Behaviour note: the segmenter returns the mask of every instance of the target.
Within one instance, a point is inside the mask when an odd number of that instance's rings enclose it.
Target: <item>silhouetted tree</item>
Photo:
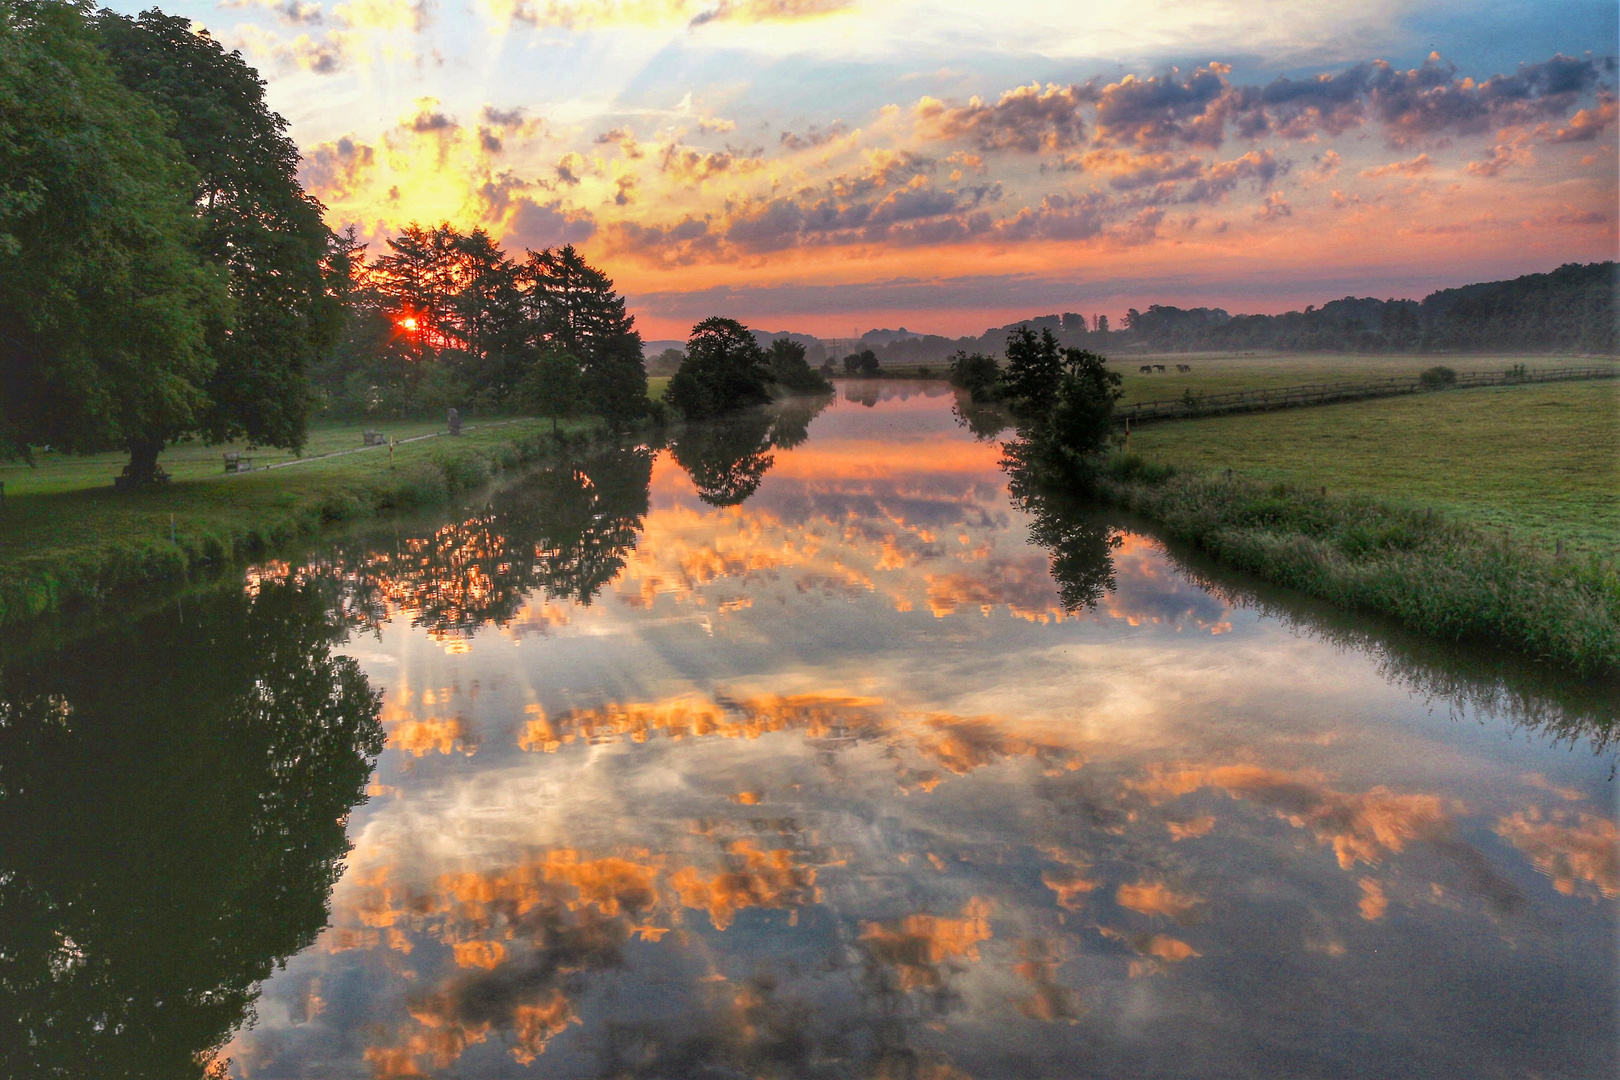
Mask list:
[[[772,342],[765,355],[774,382],[790,393],[801,394],[829,393],[833,390],[829,382],[811,367],[806,359],[806,348],[802,343],[786,338],[778,338]]]
[[[1009,334],[1006,345],[1007,364],[1001,374],[1000,389],[1017,415],[1039,417],[1049,412],[1055,400],[1064,365],[1061,346],[1049,329],[1043,329],[1039,335],[1027,327],[1020,327]]]
[[[754,336],[743,324],[731,319],[712,317],[695,326],[687,343],[685,359],[666,389],[665,398],[689,419],[704,419],[769,402],[770,369]]]
[[[527,310],[544,340],[579,358],[582,365],[582,386],[588,410],[607,419],[616,428],[648,414],[649,405],[641,338],[625,308],[624,298],[613,290],[613,282],[600,270],[588,265],[572,245],[530,253],[519,275]]]
[[[582,404],[580,366],[576,359],[559,348],[546,348],[530,367],[521,388],[524,404],[539,416],[552,418],[553,432],[557,432],[557,420],[578,411]]]
[[[959,351],[951,358],[949,369],[949,379],[952,385],[967,392],[973,402],[982,404],[997,400],[1000,396],[1000,368],[994,359],[982,353]]]

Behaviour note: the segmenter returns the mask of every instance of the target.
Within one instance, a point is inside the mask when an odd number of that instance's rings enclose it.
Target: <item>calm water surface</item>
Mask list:
[[[450,524],[362,536],[312,558],[255,567],[247,582],[11,663],[1,684],[0,1006],[17,1014],[10,1060],[71,1075],[185,1075],[205,1068],[233,1077],[1505,1077],[1609,1076],[1616,1048],[1617,826],[1605,696],[1495,678],[1193,567],[1139,531],[1049,507],[1015,508],[996,448],[958,427],[942,388],[890,383],[820,412],[738,425],[664,450],[627,449],[540,471]]]

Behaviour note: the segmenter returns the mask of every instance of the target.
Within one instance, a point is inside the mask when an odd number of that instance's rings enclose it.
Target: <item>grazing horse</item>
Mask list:
[[[1138,371],[1143,374],[1152,374],[1152,365],[1141,365]]]
[[[1164,373],[1166,369],[1164,364],[1156,364],[1152,366],[1156,372],[1160,373]]]
[[[1188,373],[1192,370],[1190,365],[1186,364],[1177,364],[1176,366],[1178,373]]]

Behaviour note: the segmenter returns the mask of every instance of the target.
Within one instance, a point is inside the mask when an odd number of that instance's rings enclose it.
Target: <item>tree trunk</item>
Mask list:
[[[130,458],[117,485],[121,487],[137,488],[157,483],[161,474],[157,464],[157,459],[165,445],[164,440],[132,437],[127,442]]]

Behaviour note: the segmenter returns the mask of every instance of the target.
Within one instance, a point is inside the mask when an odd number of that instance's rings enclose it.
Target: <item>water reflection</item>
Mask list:
[[[0,671],[0,1024],[0,1074],[8,1076],[181,1076],[200,1073],[246,1014],[263,980],[288,956],[310,945],[326,923],[328,894],[349,848],[344,826],[382,747],[378,698],[354,660],[331,652],[344,635],[323,592],[307,585],[267,584],[249,594],[239,588],[186,599],[183,606],[6,664]]]
[[[445,524],[360,540],[252,576],[260,596],[329,594],[333,622],[366,627],[347,648],[385,694],[377,721],[387,738],[365,805],[348,822],[354,847],[331,889],[329,926],[266,982],[255,1014],[224,1051],[234,1076],[965,1077],[1108,1075],[1587,1075],[1602,1072],[1615,1035],[1614,930],[1620,879],[1608,760],[1505,725],[1561,718],[1553,734],[1600,740],[1591,696],[1418,648],[1371,625],[1252,589],[1112,517],[1008,479],[998,446],[960,431],[939,386],[873,383],[873,403],[841,402],[795,421],[764,413],[724,438],[691,434],[670,453],[628,448],[546,468]],[[1468,724],[1432,715],[1417,686]]]
[[[722,423],[691,425],[679,430],[669,445],[674,459],[688,474],[702,502],[721,508],[740,504],[754,494],[774,461],[770,449],[790,449],[805,441],[811,420],[830,403],[831,397],[792,399],[774,406],[741,412]]]
[[[395,527],[390,533],[364,530],[319,558],[295,567],[284,562],[260,568],[259,574],[340,582],[341,602],[349,623],[374,630],[400,611],[436,639],[464,639],[486,624],[507,625],[539,597],[587,605],[620,574],[637,544],[646,511],[653,453],[644,446],[603,449],[539,468],[492,495],[487,503],[460,520],[426,528]]]

